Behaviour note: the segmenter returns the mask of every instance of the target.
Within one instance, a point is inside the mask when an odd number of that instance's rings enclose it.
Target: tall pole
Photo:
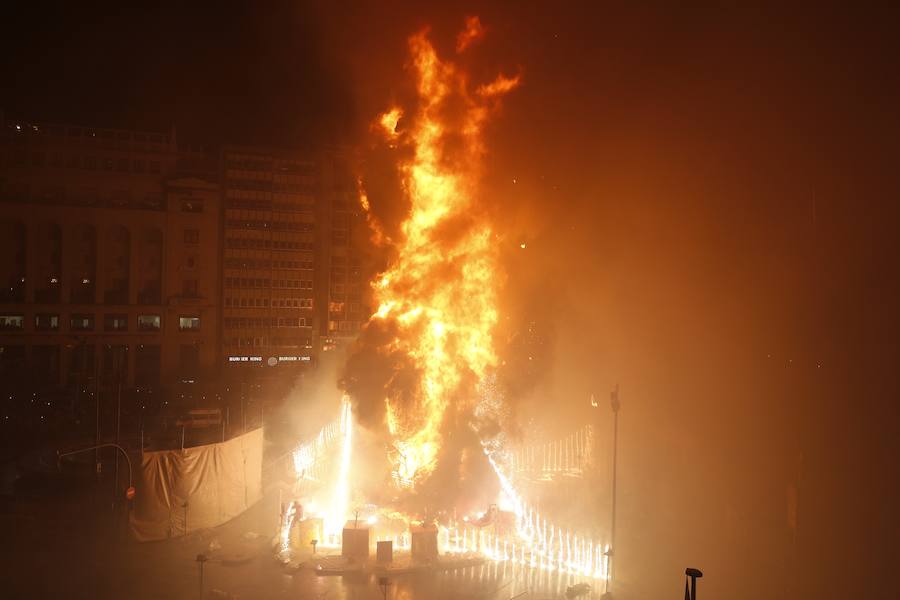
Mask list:
[[[95,444],[97,447],[95,450],[95,465],[96,475],[99,479],[101,474],[100,449],[99,451],[100,439],[100,376],[99,357],[95,349],[94,362],[94,386],[96,414],[95,423]]]
[[[121,405],[121,393],[122,389],[121,374],[120,372],[117,388],[117,403],[116,426],[116,444],[120,444]],[[115,473],[114,498],[117,496],[119,487],[119,456],[116,452]]]
[[[200,600],[202,600],[203,596],[203,570],[204,564],[209,558],[204,554],[197,554],[196,561],[199,565],[199,596]]]
[[[613,446],[612,465],[611,506],[610,545],[610,556],[606,582],[605,586],[608,593],[609,590],[609,583],[612,578],[615,552],[617,551],[615,538],[616,528],[617,479],[617,446],[618,414],[620,406],[619,397],[619,387],[617,383],[614,390],[611,394],[611,406],[614,418],[613,423]]]

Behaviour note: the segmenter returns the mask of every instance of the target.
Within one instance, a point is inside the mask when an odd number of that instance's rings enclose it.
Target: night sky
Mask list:
[[[177,126],[179,140],[213,147],[224,142],[305,146],[338,143],[365,148],[368,125],[378,112],[409,93],[405,38],[425,25],[447,55],[466,14],[479,14],[489,33],[469,67],[474,79],[500,71],[524,77],[489,130],[485,203],[498,219],[510,249],[526,240],[527,250],[507,253],[506,311],[517,319],[538,321],[551,349],[546,374],[526,403],[538,405],[548,395],[580,402],[594,389],[602,398],[617,381],[622,387],[622,564],[631,560],[630,583],[648,597],[676,597],[667,572],[693,563],[709,572],[710,597],[757,597],[756,580],[771,572],[780,597],[840,598],[849,585],[859,585],[857,597],[882,597],[899,538],[898,315],[900,105],[896,19],[884,8],[805,6],[648,3],[461,3],[426,9],[413,2],[347,4],[269,2],[199,6],[67,3],[61,8],[28,7],[4,12],[0,59],[0,106],[9,118],[154,130]],[[782,543],[786,485],[800,481],[800,522],[795,563],[787,564]]]

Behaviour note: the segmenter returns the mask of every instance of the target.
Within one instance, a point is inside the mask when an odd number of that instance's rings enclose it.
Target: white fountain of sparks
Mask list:
[[[517,519],[515,525],[518,541],[522,544],[517,558],[514,544],[511,556],[507,554],[508,547],[500,553],[494,541],[495,550],[484,553],[495,560],[508,559],[545,570],[604,580],[609,577],[609,544],[602,545],[570,531],[560,528],[549,522],[532,508],[528,507],[488,448],[484,447],[484,452],[498,479],[504,498]]]
[[[341,454],[339,471],[329,509],[324,521],[326,540],[336,543],[339,539],[346,520],[349,501],[349,483],[352,453],[352,432],[353,428],[351,404],[348,397],[344,396],[342,403],[342,409],[340,421],[340,431],[342,438]]]

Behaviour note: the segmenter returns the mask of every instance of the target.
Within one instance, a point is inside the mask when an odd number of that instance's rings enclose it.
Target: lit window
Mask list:
[[[161,327],[161,319],[160,315],[139,315],[137,322],[139,331],[159,331]]]
[[[74,331],[89,331],[94,329],[94,316],[90,314],[72,314],[70,322],[70,328]]]
[[[128,316],[124,314],[106,314],[104,317],[104,331],[127,331],[128,327]]]
[[[0,315],[0,330],[5,331],[21,331],[24,327],[24,315]]]
[[[35,330],[42,331],[56,331],[59,327],[59,315],[55,314],[37,314],[35,317]]]
[[[200,318],[197,316],[180,316],[179,319],[179,329],[183,331],[200,331]]]

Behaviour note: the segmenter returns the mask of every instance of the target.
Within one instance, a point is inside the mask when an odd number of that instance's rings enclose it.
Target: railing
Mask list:
[[[591,460],[594,435],[592,425],[586,425],[567,436],[553,441],[527,445],[511,453],[509,462],[511,474],[581,473],[587,467]]]

